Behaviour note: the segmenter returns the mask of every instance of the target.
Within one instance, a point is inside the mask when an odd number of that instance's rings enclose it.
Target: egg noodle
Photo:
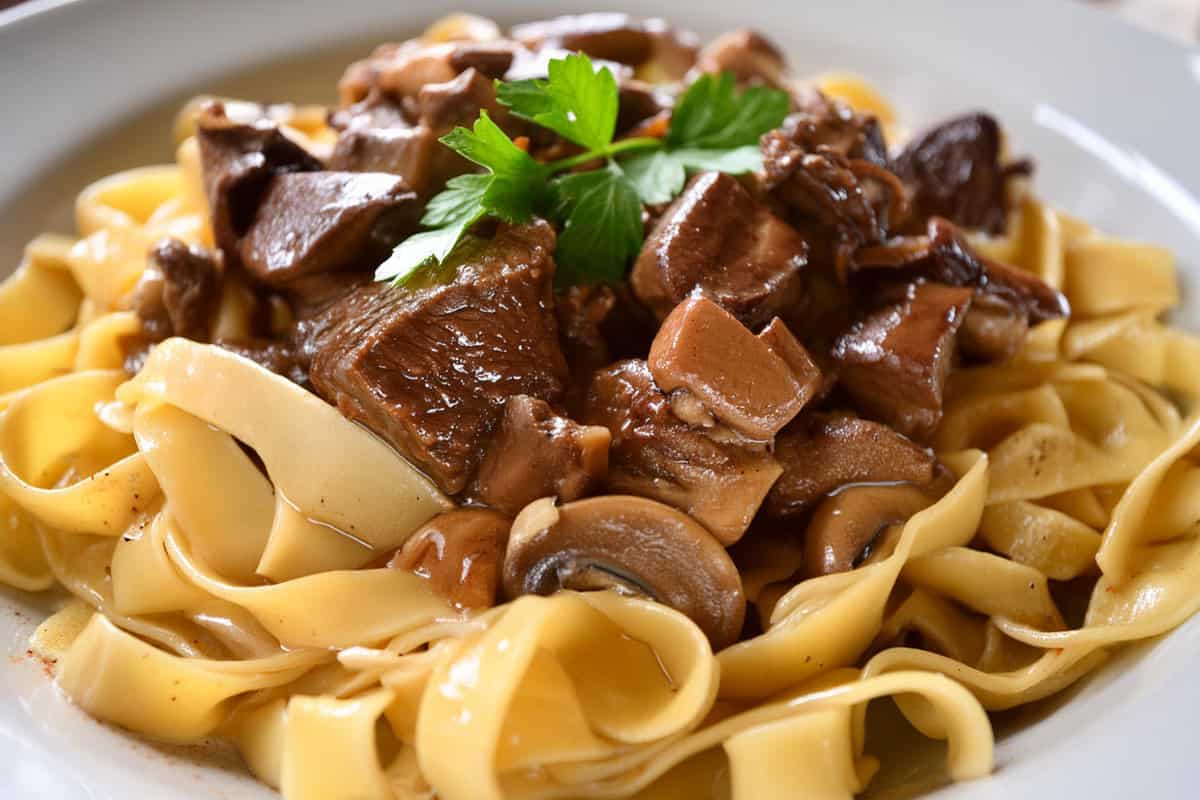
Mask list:
[[[120,339],[139,327],[125,300],[146,267],[146,251],[164,235],[212,246],[194,139],[185,138],[176,165],[135,169],[88,186],[76,204],[79,238],[40,236],[0,293],[0,582],[32,593],[62,586],[73,598],[37,630],[33,646],[56,663],[60,686],[88,714],[158,740],[183,744],[218,735],[234,742],[255,775],[291,800],[657,797],[836,798],[863,792],[880,766],[867,747],[866,706],[891,697],[912,727],[888,734],[947,740],[945,773],[955,781],[984,776],[993,769],[993,732],[986,712],[1014,708],[1060,691],[1100,665],[1115,646],[1171,630],[1200,608],[1200,420],[1192,413],[1200,386],[1200,342],[1157,321],[1178,299],[1172,257],[1161,248],[1112,239],[1028,196],[1014,211],[1007,237],[976,241],[982,252],[1032,271],[1068,296],[1074,317],[1035,327],[1018,358],[1006,364],[954,371],[934,446],[958,482],[939,502],[912,517],[887,548],[853,571],[796,582],[799,548],[742,571],[747,595],[762,617],[764,633],[715,653],[693,621],[665,606],[608,592],[527,596],[482,612],[458,613],[409,570],[371,567],[451,502],[402,457],[310,392],[220,347],[175,338],[158,345],[132,380],[123,372]],[[844,75],[817,81],[828,93],[875,114],[896,135],[895,114],[868,86]],[[218,327],[228,337],[248,332],[248,307],[234,285],[224,291]],[[317,148],[331,137],[321,118],[295,118],[287,132]],[[1082,586],[1087,609],[1070,624],[1053,586]]]

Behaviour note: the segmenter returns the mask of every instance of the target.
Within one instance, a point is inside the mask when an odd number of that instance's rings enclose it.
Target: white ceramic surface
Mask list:
[[[1086,8],[1056,0],[972,2],[949,0],[843,0],[803,3],[646,0],[638,4],[608,0],[601,7],[668,16],[707,35],[742,24],[757,27],[776,38],[802,73],[844,66],[877,82],[914,125],[957,111],[985,107],[1001,117],[1018,151],[1037,157],[1039,190],[1048,200],[1119,235],[1165,243],[1178,252],[1188,290],[1200,279],[1200,55]],[[88,0],[36,2],[0,14],[0,261],[8,270],[26,239],[43,229],[69,229],[71,201],[88,180],[116,169],[166,158],[170,105],[198,89],[251,92],[264,99],[332,99],[337,63],[346,57],[346,43],[377,41],[406,34],[456,5],[509,22],[596,7],[581,1],[421,0],[293,0],[289,2]],[[974,799],[1021,797],[1200,797],[1200,760],[1194,754],[1200,710],[1200,620],[1194,620],[1162,641],[1122,654],[1055,713],[1001,739],[996,776],[943,790],[938,797]],[[24,656],[26,637],[44,610],[44,601],[0,590],[0,761],[0,798],[86,798],[93,800],[272,797],[240,774],[227,752],[153,749],[92,721],[63,700],[35,661]],[[1200,300],[1189,291],[1179,321],[1200,330]],[[259,70],[257,79],[226,78],[300,52],[287,69]],[[302,55],[341,44],[337,55]]]

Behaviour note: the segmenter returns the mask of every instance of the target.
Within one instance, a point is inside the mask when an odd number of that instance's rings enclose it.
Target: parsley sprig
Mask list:
[[[487,171],[455,177],[428,204],[421,223],[428,229],[403,240],[376,272],[376,279],[402,284],[422,268],[444,262],[477,222],[488,215],[512,223],[524,223],[538,214],[560,225],[556,256],[560,284],[619,281],[643,242],[642,204],[666,203],[682,191],[689,171],[714,170],[738,175],[761,167],[758,137],[780,124],[790,108],[785,92],[763,87],[736,91],[732,74],[702,76],[687,89],[676,103],[667,133],[662,139],[645,137],[613,141],[619,107],[619,88],[608,67],[596,68],[585,54],[573,54],[549,62],[548,78],[496,83],[498,100],[516,116],[549,129],[583,148],[582,154],[541,164],[515,144],[483,110],[471,129],[458,127],[439,141]],[[595,163],[597,168],[577,171]]]

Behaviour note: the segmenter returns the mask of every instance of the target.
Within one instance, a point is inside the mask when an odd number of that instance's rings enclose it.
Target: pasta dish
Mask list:
[[[792,76],[783,53],[759,33],[738,29],[706,43],[663,21],[590,13],[513,26],[454,14],[409,41],[381,46],[345,70],[332,108],[199,97],[179,112],[176,164],[123,171],[85,188],[76,201],[77,236],[39,235],[0,290],[0,583],[63,597],[31,642],[67,695],[91,716],[160,742],[231,741],[255,776],[290,800],[847,797],[888,786],[906,742],[946,741],[908,791],[992,772],[994,713],[1047,699],[1097,669],[1118,646],[1172,630],[1200,608],[1200,342],[1159,319],[1180,300],[1172,254],[1159,246],[1115,239],[1037,199],[1034,162],[1013,150],[996,118],[980,110],[914,129],[867,83],[844,73]]]

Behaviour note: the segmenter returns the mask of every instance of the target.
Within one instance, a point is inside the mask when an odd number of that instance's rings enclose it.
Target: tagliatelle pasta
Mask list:
[[[987,714],[1044,699],[1096,670],[1116,646],[1169,631],[1200,610],[1200,416],[1200,342],[1157,318],[1179,301],[1172,257],[1162,248],[1112,239],[1026,195],[1018,202],[1004,236],[975,236],[974,246],[1063,290],[1074,313],[1032,328],[1014,359],[951,372],[942,420],[931,438],[949,489],[874,541],[862,562],[847,571],[805,578],[801,550],[777,540],[740,562],[742,587],[762,627],[716,653],[698,623],[668,605],[614,591],[526,595],[487,609],[462,608],[439,594],[423,574],[383,564],[426,522],[455,504],[409,459],[308,390],[219,345],[172,337],[152,347],[134,376],[124,371],[129,340],[142,330],[128,298],[147,270],[147,251],[163,237],[213,246],[193,123],[179,129],[179,164],[121,172],[83,190],[77,204],[78,239],[39,236],[0,288],[0,583],[33,593],[60,586],[71,598],[36,631],[33,645],[56,663],[60,686],[87,713],[156,740],[183,744],[218,735],[234,742],[253,774],[291,800],[481,800],[849,797],[868,789],[880,765],[867,746],[867,704],[889,697],[912,727],[902,735],[947,740],[945,776],[964,781],[993,771],[993,734]],[[826,93],[879,117],[891,138],[903,136],[898,116],[870,86],[838,73],[814,81]],[[215,315],[214,338],[246,336],[255,313],[235,283],[226,284]],[[312,112],[276,108],[275,120],[314,152],[328,151],[337,134]],[[1062,606],[1072,591],[1086,608],[1081,620]]]

